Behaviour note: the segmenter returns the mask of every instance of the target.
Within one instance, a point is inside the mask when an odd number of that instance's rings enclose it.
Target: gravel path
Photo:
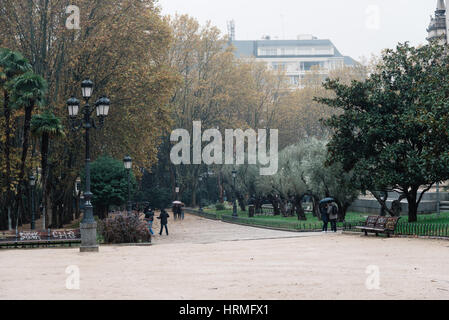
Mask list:
[[[449,242],[436,240],[365,238],[357,235],[325,234],[299,234],[240,226],[188,216],[183,222],[169,222],[170,237],[156,235],[152,247],[131,247],[101,246],[99,254],[82,254],[76,249],[0,250],[0,299],[214,299],[388,299],[449,299]],[[68,290],[66,286],[68,266],[76,266],[80,272],[80,290]],[[379,273],[379,288],[375,290],[377,269]]]

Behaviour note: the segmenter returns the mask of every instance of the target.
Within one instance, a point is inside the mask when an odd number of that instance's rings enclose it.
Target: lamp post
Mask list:
[[[125,168],[128,172],[128,194],[127,211],[128,215],[131,215],[132,208],[131,197],[131,190],[130,185],[131,177],[132,159],[130,156],[126,156],[123,161],[124,163]]]
[[[36,179],[32,174],[29,178],[29,182],[31,189],[31,230],[35,230],[35,207],[34,190],[36,182]]]
[[[233,217],[238,217],[237,209],[236,194],[236,181],[237,171],[235,170],[232,171],[233,183],[234,194],[233,197]]]
[[[176,200],[179,200],[179,196],[180,188],[178,187],[175,188],[176,196]]]
[[[93,195],[90,190],[91,186],[90,171],[90,129],[99,129],[103,128],[105,119],[108,115],[110,104],[110,100],[104,96],[97,100],[94,108],[89,105],[89,101],[92,96],[94,84],[91,80],[84,80],[81,85],[83,98],[85,102],[82,112],[82,119],[77,119],[80,108],[80,102],[74,96],[67,101],[68,113],[69,113],[71,129],[75,131],[85,128],[85,190],[84,195],[85,205],[83,219],[80,224],[81,236],[81,243],[80,252],[99,252],[97,240],[97,226],[93,214],[93,208],[91,201]],[[95,109],[99,122],[99,126],[97,126],[94,120],[91,116]]]
[[[201,197],[201,190],[203,178],[201,175],[198,179],[199,181],[199,211],[202,212],[203,212]]]

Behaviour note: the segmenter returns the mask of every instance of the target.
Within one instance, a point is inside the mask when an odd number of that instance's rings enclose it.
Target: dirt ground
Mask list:
[[[170,237],[156,235],[150,247],[101,246],[99,254],[82,254],[75,249],[0,250],[0,299],[185,299],[189,300],[254,299],[294,300],[327,299],[388,299],[449,299],[449,242],[440,240],[365,238],[358,235],[292,233],[240,226],[212,221],[188,215],[184,221],[169,221]],[[68,290],[66,284],[77,273],[66,274],[78,268],[80,276],[80,289]],[[154,230],[158,232],[160,228],[156,223]]]

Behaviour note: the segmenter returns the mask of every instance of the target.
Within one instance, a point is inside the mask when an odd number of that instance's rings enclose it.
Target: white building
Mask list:
[[[431,16],[431,21],[429,26],[427,30],[428,34],[427,40],[441,39],[441,44],[448,44],[447,38],[448,32],[448,28],[449,24],[447,23],[446,8],[445,0],[437,0],[437,8],[435,12],[435,16]]]
[[[301,86],[301,81],[312,67],[317,67],[324,78],[326,78],[331,70],[340,68],[344,66],[352,66],[357,63],[350,57],[342,55],[330,40],[317,39],[311,35],[300,35],[297,40],[272,40],[267,37],[263,40],[249,41],[232,41],[233,46],[236,48],[236,56],[241,58],[248,57],[254,57],[259,61],[267,62],[270,67],[276,70],[281,69],[285,71],[290,83],[296,86]]]

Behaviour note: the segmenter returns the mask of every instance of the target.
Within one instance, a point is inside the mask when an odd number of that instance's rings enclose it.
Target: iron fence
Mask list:
[[[234,217],[230,215],[218,215],[217,213],[205,212],[201,212],[197,210],[190,209],[186,209],[186,212],[209,219],[216,220],[221,220],[225,222],[252,226],[256,226],[279,229],[306,232],[314,232],[321,231],[323,226],[323,222],[314,222],[300,221],[296,222],[267,219],[240,217]],[[395,230],[394,234],[400,236],[416,236],[449,238],[449,224],[429,223],[417,223],[399,222]],[[358,220],[354,220],[336,224],[338,228],[347,231],[362,233],[363,232],[355,227],[365,226],[365,221]]]
[[[394,234],[400,236],[411,236],[434,237],[439,237],[443,238],[445,237],[449,237],[449,224],[429,223],[417,223],[399,222],[396,227]],[[366,221],[359,221],[357,222],[345,222],[343,226],[344,231],[357,232],[364,232],[361,230],[355,228],[358,226],[364,226]]]

